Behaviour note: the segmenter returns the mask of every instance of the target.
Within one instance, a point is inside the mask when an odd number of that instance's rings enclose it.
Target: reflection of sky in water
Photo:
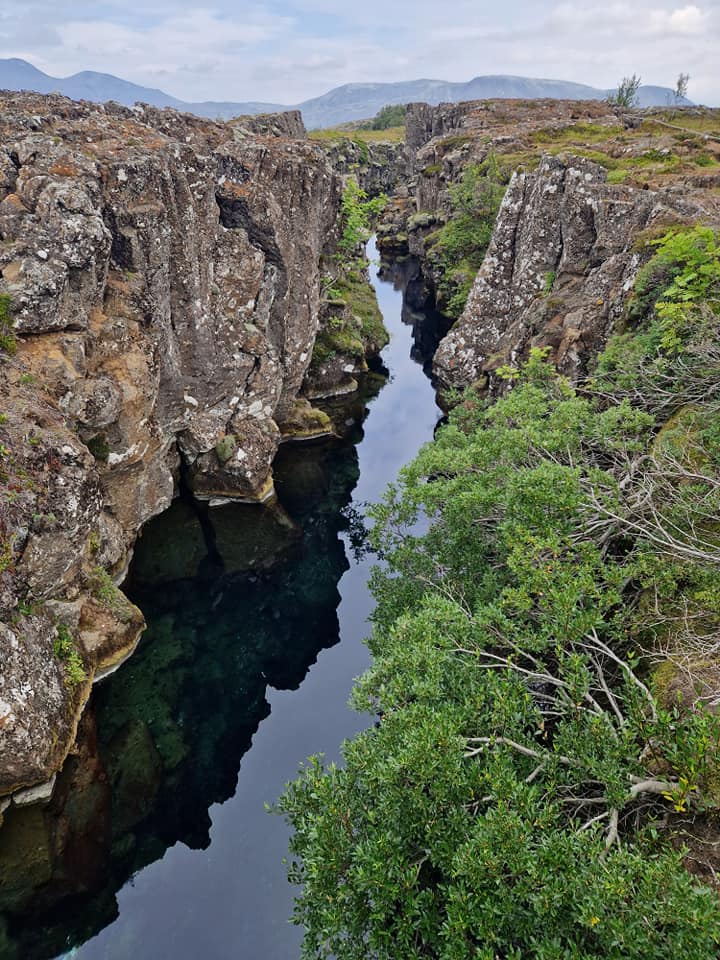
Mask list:
[[[367,725],[367,717],[354,714],[346,705],[353,681],[368,665],[368,654],[362,642],[373,603],[366,586],[371,559],[357,560],[351,561],[339,584],[340,602],[338,609],[341,643],[322,651],[298,690],[267,689],[270,712],[253,737],[252,747],[242,758],[236,792],[229,801],[211,806],[210,845],[204,850],[193,850],[178,842],[160,859],[144,868],[118,892],[119,917],[89,942],[65,955],[85,960],[198,960],[227,960],[290,960],[299,955],[300,931],[288,924],[293,896],[282,861],[287,851],[288,830],[282,818],[268,815],[263,805],[276,799],[305,756],[323,751],[330,760],[339,758],[339,743]],[[439,415],[431,386],[420,365],[411,359],[412,329],[401,322],[402,292],[376,279],[377,267],[370,268],[381,309],[392,338],[382,357],[392,379],[371,403],[359,447],[360,478],[352,497],[356,506],[379,498],[386,485],[431,436]],[[278,589],[274,617],[281,619],[289,612],[281,606],[285,595]],[[238,634],[244,625],[242,605],[237,604]],[[233,596],[220,599],[220,612],[231,603]],[[371,243],[370,258],[378,256]]]

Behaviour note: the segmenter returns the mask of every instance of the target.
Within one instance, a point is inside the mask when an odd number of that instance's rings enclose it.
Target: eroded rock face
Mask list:
[[[1,355],[0,499],[0,796],[51,776],[71,745],[79,711],[94,675],[107,671],[132,649],[143,627],[142,617],[115,589],[106,571],[120,581],[139,528],[171,503],[181,467],[198,496],[263,500],[272,489],[271,465],[281,437],[275,421],[292,412],[309,363],[318,323],[321,255],[333,246],[342,185],[320,149],[307,142],[298,116],[245,118],[226,125],[148,107],[103,106],[29,94],[1,94],[0,99],[0,293],[8,307],[17,344],[16,356]],[[58,626],[77,652],[83,679],[72,678],[67,654],[58,654]]]
[[[514,174],[497,218],[493,238],[462,315],[438,349],[432,368],[441,388],[462,388],[474,383],[483,386],[488,375],[499,366],[525,356],[531,346],[548,347],[560,370],[574,379],[584,372],[588,360],[599,353],[620,317],[641,262],[636,240],[643,230],[699,219],[704,210],[684,194],[646,190],[608,184],[606,169],[581,157],[545,157],[535,172]]]

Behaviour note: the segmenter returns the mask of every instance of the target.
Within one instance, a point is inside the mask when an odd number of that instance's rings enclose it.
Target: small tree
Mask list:
[[[635,74],[630,77],[624,77],[620,83],[615,93],[610,95],[608,102],[613,105],[623,108],[631,108],[637,106],[639,101],[639,90],[641,82],[641,78]]]
[[[675,89],[673,93],[675,103],[678,104],[687,97],[688,86],[690,75],[686,73],[681,72],[678,77]]]

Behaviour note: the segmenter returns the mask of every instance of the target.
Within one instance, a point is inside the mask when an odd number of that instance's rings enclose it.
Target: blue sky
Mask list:
[[[291,0],[251,3],[168,0],[107,0],[99,3],[40,0],[2,0],[0,7],[0,57],[23,57],[49,73],[62,76],[85,69],[109,72],[188,100],[263,100],[294,103],[346,82],[388,81],[426,77],[464,81],[478,74],[501,73],[574,80],[608,88],[633,71],[646,82],[673,86],[679,71],[691,73],[690,96],[697,101],[720,105],[720,0],[700,0],[690,3],[644,0],[541,3],[524,0],[436,0],[432,3],[421,0]]]

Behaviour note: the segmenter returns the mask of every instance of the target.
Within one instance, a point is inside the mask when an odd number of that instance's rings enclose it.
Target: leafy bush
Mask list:
[[[538,350],[513,378],[513,388],[493,405],[470,393],[374,510],[373,543],[385,566],[374,571],[373,665],[355,688],[354,704],[380,717],[376,725],[344,745],[344,770],[313,759],[279,804],[294,829],[290,878],[302,886],[294,919],[306,928],[304,955],[352,960],[442,957],[451,960],[663,960],[670,956],[714,960],[720,944],[720,904],[716,895],[686,872],[665,828],[675,812],[685,817],[712,805],[720,720],[696,704],[692,710],[659,703],[637,651],[695,629],[715,637],[720,629],[720,553],[716,533],[720,502],[719,364],[715,241],[705,232],[670,233],[656,244],[659,262],[672,264],[646,301],[636,332],[618,337],[600,360],[595,382],[578,391],[552,369]],[[700,384],[681,423],[675,411],[626,388],[650,364],[657,390],[683,397],[689,383]],[[636,295],[641,297],[655,267],[641,275]],[[663,345],[669,315],[674,333]]]
[[[492,156],[481,164],[466,167],[461,181],[450,188],[452,215],[446,224],[428,239],[431,244],[430,255],[440,268],[441,278],[437,291],[441,308],[449,317],[456,318],[462,313],[474,279],[489,244],[498,210],[505,192],[504,177],[496,159]]]
[[[339,243],[340,257],[347,266],[352,266],[356,261],[360,245],[368,239],[371,225],[382,211],[388,199],[383,195],[369,199],[365,191],[361,189],[356,179],[352,177],[347,181],[342,200],[341,212],[342,226],[342,235]]]

